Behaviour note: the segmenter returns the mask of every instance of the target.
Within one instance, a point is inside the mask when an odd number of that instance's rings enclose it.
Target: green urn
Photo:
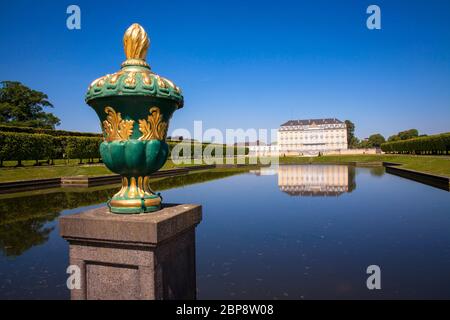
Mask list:
[[[145,59],[150,42],[144,29],[139,24],[133,24],[126,31],[123,39],[126,61],[122,63],[121,70],[113,74],[104,76],[93,81],[89,87],[86,96],[86,103],[94,109],[100,119],[104,138],[100,148],[100,154],[106,166],[113,172],[122,175],[122,186],[119,192],[114,195],[108,203],[111,212],[122,214],[135,214],[158,211],[161,207],[161,197],[150,188],[149,175],[160,169],[167,160],[169,153],[168,145],[165,141],[170,120],[174,112],[183,106],[183,97],[180,89],[171,81],[152,72]]]

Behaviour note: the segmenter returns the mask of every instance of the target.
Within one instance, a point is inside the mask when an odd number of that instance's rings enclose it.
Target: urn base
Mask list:
[[[144,177],[140,176],[138,177],[122,177],[122,187],[120,191],[114,195],[108,203],[111,212],[118,214],[137,214],[154,212],[161,209],[161,197],[152,191],[149,185],[149,176]]]

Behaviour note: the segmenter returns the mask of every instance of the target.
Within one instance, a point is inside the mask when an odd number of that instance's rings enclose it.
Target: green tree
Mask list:
[[[379,147],[385,142],[386,142],[385,138],[380,134],[372,134],[368,139],[369,144],[373,147]]]
[[[417,129],[409,129],[411,130],[406,130],[398,133],[400,140],[406,140],[418,137],[419,136],[418,131]]]
[[[406,140],[419,137],[419,134],[417,129],[411,129],[403,131],[402,131],[395,135],[390,136],[388,139],[389,142],[399,141],[402,140]]]
[[[366,149],[367,148],[372,148],[373,146],[369,141],[368,139],[364,139],[360,141],[359,140],[357,147],[358,148],[362,148]]]
[[[44,108],[48,107],[52,108],[53,106],[49,101],[47,95],[41,92],[30,89],[19,82],[9,81],[2,81],[0,84],[0,124],[19,126],[34,127],[53,129],[60,124],[60,119],[53,114],[44,111]]]
[[[354,136],[355,127],[354,123],[349,120],[345,120],[345,122],[347,129],[347,137],[348,147],[351,148],[355,148],[358,146],[359,140]]]
[[[399,136],[398,135],[398,134],[394,135],[393,135],[388,138],[389,143],[390,142],[397,141],[401,140]]]

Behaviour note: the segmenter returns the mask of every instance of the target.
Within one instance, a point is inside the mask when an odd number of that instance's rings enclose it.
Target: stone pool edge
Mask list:
[[[450,177],[432,174],[414,170],[410,169],[401,168],[402,164],[398,163],[388,162],[382,162],[383,167],[385,167],[387,173],[402,177],[408,179],[421,183],[435,187],[446,191],[450,191]]]

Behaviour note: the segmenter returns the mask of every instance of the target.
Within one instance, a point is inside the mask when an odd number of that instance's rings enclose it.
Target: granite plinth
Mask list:
[[[107,206],[73,215],[60,217],[60,235],[70,243],[70,264],[78,266],[81,272],[81,288],[71,290],[71,298],[75,300],[117,299],[122,300],[130,299],[137,300],[170,299],[196,299],[195,247],[195,228],[202,219],[202,206],[192,204],[166,205],[163,209],[155,213],[135,215],[120,215],[110,213]]]

